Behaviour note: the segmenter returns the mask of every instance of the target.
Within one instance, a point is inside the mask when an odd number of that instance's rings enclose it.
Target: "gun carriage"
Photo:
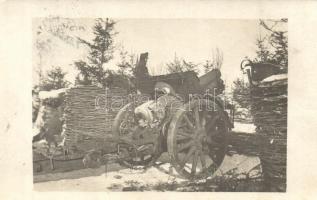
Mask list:
[[[147,167],[152,165],[160,156],[164,152],[168,152],[171,163],[178,173],[184,177],[190,179],[198,179],[205,178],[212,175],[220,166],[225,156],[227,147],[227,132],[233,127],[227,112],[225,111],[223,103],[217,95],[221,93],[224,87],[223,82],[220,77],[222,75],[218,69],[214,69],[198,79],[197,74],[191,71],[157,76],[150,76],[146,74],[141,78],[136,81],[136,87],[141,94],[135,96],[143,98],[136,98],[125,106],[117,113],[112,127],[112,131],[116,138],[118,144],[117,149],[121,159],[120,163],[129,167]]]

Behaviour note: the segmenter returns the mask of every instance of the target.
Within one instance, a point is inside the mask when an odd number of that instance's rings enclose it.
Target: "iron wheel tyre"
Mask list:
[[[202,100],[198,101],[194,101],[187,104],[181,109],[178,110],[172,118],[168,131],[167,141],[168,151],[172,163],[177,172],[182,176],[188,179],[203,179],[213,175],[215,171],[219,168],[225,156],[227,148],[227,134],[228,130],[223,111],[214,102],[206,100]]]

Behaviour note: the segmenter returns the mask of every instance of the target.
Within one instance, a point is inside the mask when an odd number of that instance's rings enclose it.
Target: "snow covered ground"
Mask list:
[[[175,170],[171,166],[167,153],[164,153],[159,159],[157,165],[149,168],[146,171],[142,170],[135,170],[124,168],[117,164],[111,164],[106,167],[102,167],[95,169],[85,169],[68,172],[50,174],[38,175],[34,178],[34,190],[37,191],[121,191],[132,186],[142,187],[143,186],[151,190],[157,190],[161,184],[172,183],[181,184],[188,181],[179,176]],[[254,167],[258,165],[260,161],[258,157],[250,157],[236,154],[232,156],[226,156],[219,170],[215,174],[215,176],[220,175],[236,167],[236,172],[239,173],[247,172]],[[249,133],[251,134],[255,133],[255,126],[252,124],[243,124],[237,122],[233,131]]]
[[[117,164],[108,165],[107,168],[103,167],[96,169],[85,169],[64,173],[58,173],[47,175],[40,175],[35,179],[44,181],[47,178],[52,179],[54,177],[55,181],[40,182],[34,183],[34,190],[37,191],[121,191],[132,186],[145,187],[151,190],[156,190],[160,184],[171,183],[181,184],[189,181],[180,177],[170,165],[167,154],[166,153],[161,156],[158,166],[154,166],[145,171],[143,170],[135,170],[123,168]],[[246,172],[255,166],[259,164],[260,160],[256,157],[248,157],[241,155],[227,156],[222,165],[215,175],[220,174],[237,167],[237,172]]]

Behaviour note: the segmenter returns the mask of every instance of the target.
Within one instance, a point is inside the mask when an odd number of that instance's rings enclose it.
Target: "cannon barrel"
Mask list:
[[[216,68],[212,70],[198,78],[197,74],[193,71],[181,72],[163,75],[154,76],[150,76],[146,65],[148,56],[148,53],[142,53],[138,62],[136,69],[136,88],[142,93],[149,94],[153,95],[156,82],[163,82],[170,85],[176,93],[184,97],[184,99],[187,99],[189,94],[203,93],[207,90],[214,91],[214,88],[217,88],[216,93],[219,94],[223,92],[224,86],[223,81],[221,78],[221,74],[220,70]]]
[[[210,90],[214,90],[214,88],[221,89],[222,91],[223,87],[223,82],[221,78],[221,73],[219,69],[214,69],[205,74],[200,77],[199,76],[200,86],[203,91]],[[218,92],[220,92],[219,90]]]

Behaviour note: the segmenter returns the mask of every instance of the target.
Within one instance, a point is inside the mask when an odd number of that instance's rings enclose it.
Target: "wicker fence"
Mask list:
[[[78,150],[85,151],[92,149],[101,148],[106,145],[105,141],[111,136],[111,126],[119,107],[125,105],[124,101],[127,96],[126,90],[119,88],[106,89],[93,86],[77,86],[66,91],[65,98],[66,103],[64,111],[64,116],[63,135],[65,139],[65,146],[70,147],[74,147]]]
[[[260,157],[265,180],[270,190],[286,191],[286,187],[287,141],[287,78],[285,78],[262,83],[252,89],[251,93],[252,101],[252,106],[251,111],[254,119],[254,123],[257,128],[257,133],[259,133],[261,150],[260,151]]]

